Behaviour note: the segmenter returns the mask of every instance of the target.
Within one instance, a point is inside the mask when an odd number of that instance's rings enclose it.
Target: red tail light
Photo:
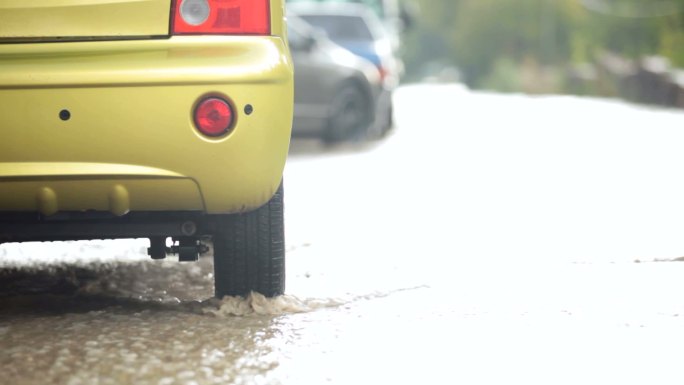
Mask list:
[[[232,128],[234,120],[234,113],[232,108],[228,102],[220,98],[215,97],[211,97],[201,101],[196,107],[194,113],[194,120],[196,128],[203,134],[212,137],[216,137],[224,135]]]
[[[384,82],[389,75],[389,71],[384,66],[380,65],[377,66],[378,69],[381,81]]]
[[[174,0],[172,34],[219,34],[230,35],[234,34],[261,35],[270,35],[270,0]]]

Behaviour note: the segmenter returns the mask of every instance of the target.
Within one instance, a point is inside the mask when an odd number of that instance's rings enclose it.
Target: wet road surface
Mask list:
[[[325,148],[313,142],[296,142],[285,174],[288,273],[287,296],[269,300],[262,297],[213,299],[211,257],[191,264],[151,261],[145,255],[146,241],[29,244],[0,246],[0,371],[6,384],[365,384],[468,383],[576,384],[580,383],[681,384],[684,379],[679,363],[684,343],[684,265],[673,261],[684,255],[684,184],[680,181],[683,168],[684,114],[605,101],[559,97],[539,98],[471,93],[456,86],[423,86],[402,88],[397,95],[397,131],[381,142]]]

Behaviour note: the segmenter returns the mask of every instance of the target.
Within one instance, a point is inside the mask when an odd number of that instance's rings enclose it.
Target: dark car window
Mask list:
[[[374,36],[366,23],[361,17],[341,15],[303,15],[302,18],[313,26],[324,30],[333,41],[366,40],[373,40]]]

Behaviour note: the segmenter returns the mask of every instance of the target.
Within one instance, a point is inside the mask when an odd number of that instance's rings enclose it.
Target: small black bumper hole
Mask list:
[[[66,121],[70,119],[71,115],[70,111],[64,109],[59,112],[59,118],[64,121]]]

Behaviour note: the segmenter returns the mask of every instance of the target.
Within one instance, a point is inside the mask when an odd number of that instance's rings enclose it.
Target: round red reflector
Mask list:
[[[198,130],[205,135],[214,137],[222,135],[229,131],[233,122],[234,116],[232,109],[228,103],[222,99],[213,97],[204,100],[199,103],[195,110],[194,116],[195,124]]]

